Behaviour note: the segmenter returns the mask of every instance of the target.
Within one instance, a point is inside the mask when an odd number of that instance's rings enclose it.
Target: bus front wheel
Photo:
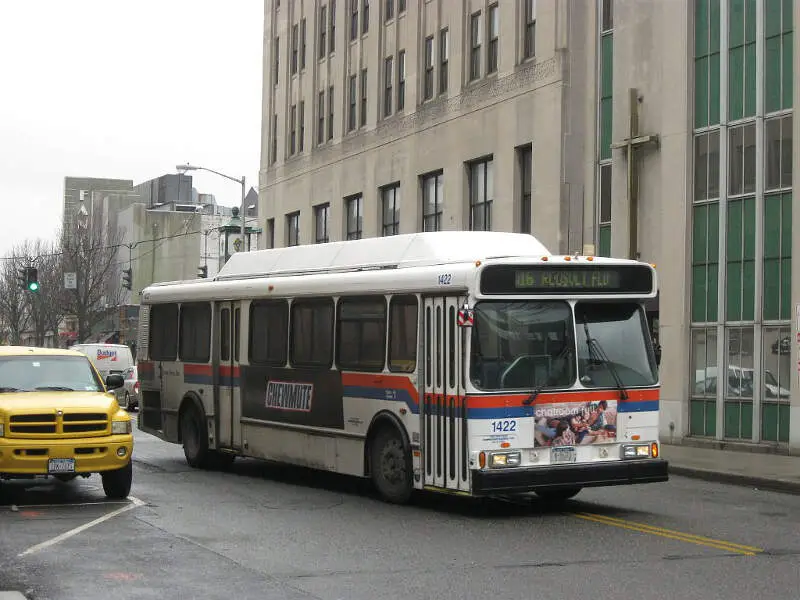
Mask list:
[[[396,429],[384,426],[373,439],[370,446],[370,472],[373,483],[382,497],[390,503],[401,504],[407,503],[411,496],[413,488],[411,459],[405,448],[400,434]]]

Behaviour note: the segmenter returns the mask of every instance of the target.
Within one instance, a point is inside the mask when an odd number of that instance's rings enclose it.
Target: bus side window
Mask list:
[[[207,363],[210,359],[211,325],[211,309],[209,303],[187,303],[180,306],[180,322],[179,347],[180,359],[185,362],[202,363]]]
[[[178,340],[178,304],[161,304],[153,305],[150,311],[149,333],[150,333],[148,354],[150,359],[157,361],[173,361],[177,358]]]
[[[289,314],[288,303],[282,299],[275,301],[256,301],[250,304],[249,333],[249,363],[254,364],[264,364],[283,367],[287,361]]]
[[[395,372],[413,372],[416,367],[417,352],[418,310],[417,298],[413,296],[396,296],[391,299],[389,322],[389,370]]]
[[[291,307],[291,324],[290,353],[292,367],[331,368],[333,359],[334,301],[329,298],[293,300]]]
[[[386,349],[386,299],[382,296],[368,297],[340,298],[338,305],[336,348],[336,363],[340,369],[373,372],[380,372],[384,369]]]

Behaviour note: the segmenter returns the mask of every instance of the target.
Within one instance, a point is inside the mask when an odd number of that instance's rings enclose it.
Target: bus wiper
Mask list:
[[[583,326],[587,342],[587,346],[589,353],[590,360],[604,364],[611,374],[620,393],[621,400],[627,400],[628,396],[627,392],[620,377],[618,372],[609,358],[602,348],[598,340],[590,336],[586,315],[584,313],[584,321]]]
[[[548,378],[545,382],[534,388],[533,392],[521,403],[526,406],[531,405],[543,390],[553,384],[553,376],[550,374]],[[572,349],[571,343],[567,343],[555,357],[555,360],[559,360],[565,357]]]

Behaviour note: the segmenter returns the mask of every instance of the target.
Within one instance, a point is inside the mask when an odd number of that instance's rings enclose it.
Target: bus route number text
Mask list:
[[[450,285],[452,277],[451,274],[447,273],[448,274],[440,274],[438,277],[438,284],[441,285]]]
[[[514,420],[503,420],[499,421],[491,421],[492,432],[515,432],[516,430],[517,422]]]

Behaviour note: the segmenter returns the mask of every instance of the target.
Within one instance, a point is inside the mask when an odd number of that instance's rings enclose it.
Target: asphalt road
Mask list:
[[[137,432],[132,500],[127,503],[107,503],[97,477],[65,484],[0,484],[0,590],[18,590],[37,600],[124,598],[386,600],[391,599],[566,599],[747,599],[796,598],[800,590],[800,497],[675,477],[665,484],[586,490],[558,511],[536,502],[476,501],[424,494],[406,508],[384,504],[359,480],[238,460],[229,473],[191,470],[184,462],[181,449]]]

